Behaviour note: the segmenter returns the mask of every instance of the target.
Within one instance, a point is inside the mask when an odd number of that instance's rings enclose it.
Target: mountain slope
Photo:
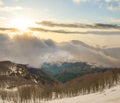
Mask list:
[[[72,91],[70,92],[77,93],[79,89],[80,92],[87,93],[96,92],[104,90],[105,88],[109,88],[119,83],[120,77],[120,69],[112,69],[107,71],[101,72],[88,74],[81,77],[79,77],[67,82],[66,84],[65,82],[63,88],[67,88],[65,90],[66,92],[70,90]]]
[[[8,101],[12,101],[15,103],[25,103],[23,102],[29,103],[32,99],[34,102],[32,103],[37,103],[37,101],[39,101],[38,103],[42,100],[44,99],[48,100],[54,98],[52,99],[58,98],[62,98],[66,96],[66,97],[75,96],[82,94],[97,92],[103,90],[108,87],[115,86],[113,85],[118,84],[118,82],[120,79],[120,69],[110,69],[94,67],[90,65],[89,64],[76,62],[77,63],[69,63],[55,64],[51,66],[51,64],[47,64],[48,67],[54,67],[53,70],[53,73],[57,73],[60,74],[62,78],[61,72],[62,73],[65,71],[72,73],[72,72],[76,74],[76,73],[80,72],[84,74],[82,75],[69,81],[65,83],[60,83],[51,77],[42,70],[37,69],[28,67],[28,66],[21,64],[13,63],[9,61],[2,61],[4,62],[0,62],[0,100],[1,98],[3,102]],[[70,76],[66,75],[68,76],[64,76],[63,78],[67,78]],[[59,72],[56,70],[55,72],[54,69],[57,69],[59,70]],[[47,68],[48,70],[50,69],[48,68]]]
[[[58,80],[64,83],[65,82],[66,82],[78,77],[91,73],[100,72],[106,71],[112,68],[97,67],[94,66],[83,62],[72,62],[74,63],[70,62],[69,63],[65,62],[63,63],[59,64],[52,64],[46,63],[42,65],[42,70],[47,74],[52,76]]]
[[[13,85],[18,87],[18,86],[30,84],[28,85],[39,85],[43,87],[47,86],[51,86],[52,88],[52,86],[57,85],[58,82],[53,79],[50,77],[45,73],[41,70],[40,70],[33,68],[28,67],[25,65],[13,63],[9,61],[4,61],[0,62],[0,80],[1,80],[0,82],[3,82],[1,81],[6,82],[7,80],[7,84],[9,81],[9,85]]]

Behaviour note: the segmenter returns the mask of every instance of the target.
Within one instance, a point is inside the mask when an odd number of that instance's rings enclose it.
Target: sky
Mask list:
[[[0,19],[1,19],[0,23],[0,27],[3,28],[11,27],[11,21],[15,19],[16,18],[28,18],[34,20],[34,22],[38,22],[47,21],[55,23],[60,23],[73,24],[77,23],[88,24],[93,25],[97,23],[100,24],[105,24],[116,25],[120,26],[120,0],[43,0],[0,0]],[[64,34],[66,33],[62,33],[61,32],[62,36],[62,41],[59,36],[55,34],[55,37],[47,35],[48,33],[44,33],[46,34],[46,37],[43,32],[41,36],[41,37],[47,39],[53,39],[58,42],[74,40],[72,39],[78,39],[80,40],[88,43],[95,46],[97,45],[106,46],[118,47],[120,44],[119,40],[118,39],[120,32],[119,34],[119,29],[115,30],[111,30],[106,29],[102,30],[94,30],[95,32],[99,31],[99,33],[99,35],[94,35],[95,33],[90,33],[91,35],[81,35],[78,34],[80,33],[70,33],[73,35],[63,35]],[[67,27],[57,26],[53,28],[49,28],[52,26],[48,25],[43,25],[39,24],[41,25],[33,25],[38,28],[42,26],[42,27],[46,29],[46,28],[51,30],[52,29],[65,30],[67,29],[69,31]],[[76,31],[90,31],[90,28],[86,27],[85,30],[83,28],[79,28],[71,27],[70,31],[71,30]],[[110,31],[106,33],[106,32],[103,33],[105,30],[108,31],[106,30]],[[108,38],[108,33],[112,34]],[[100,34],[102,34],[105,36],[100,36]],[[53,34],[53,32],[51,33],[50,31],[50,34]],[[100,33],[101,31],[103,32],[101,33]],[[100,39],[100,40],[97,39],[101,38]]]
[[[37,20],[47,20],[45,19],[52,20],[67,21],[79,22],[100,23],[118,23],[119,25],[120,21],[119,19],[120,17],[120,12],[119,14],[120,8],[120,0],[43,0],[45,1],[41,0],[0,0],[1,1],[0,5],[1,3],[0,12],[1,10],[0,16],[4,18],[9,19],[20,16],[28,16]]]
[[[91,63],[97,62],[101,65],[105,64],[109,65],[110,64],[116,64],[113,66],[117,66],[120,62],[119,52],[120,44],[120,0],[0,0],[0,52],[1,60],[9,59],[15,61],[21,62],[25,62],[29,64],[31,63],[30,59],[34,60],[36,56],[38,61],[44,59],[41,61],[46,61],[45,57],[49,61],[55,60],[56,61],[63,60],[67,61],[68,59],[78,61],[83,60],[89,62],[92,58],[96,58]],[[57,55],[56,59],[52,54],[53,51]],[[86,57],[89,53],[93,55],[88,58]],[[38,65],[40,64],[35,62],[33,65]],[[106,49],[110,49],[109,53]],[[82,48],[81,45],[85,45]],[[81,54],[84,55],[81,58]],[[100,49],[98,53],[96,52]],[[75,49],[76,51],[71,50]],[[103,58],[100,57],[103,56]]]

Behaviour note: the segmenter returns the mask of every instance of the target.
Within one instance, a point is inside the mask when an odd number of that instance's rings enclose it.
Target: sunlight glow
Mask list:
[[[11,22],[10,23],[11,27],[16,28],[22,31],[24,31],[28,29],[30,27],[34,25],[34,21],[32,19],[26,18],[18,18],[11,20]]]

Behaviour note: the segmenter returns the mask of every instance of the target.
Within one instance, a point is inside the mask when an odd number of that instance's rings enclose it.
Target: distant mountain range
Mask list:
[[[55,64],[45,63],[42,65],[41,70],[42,70],[47,74],[54,77],[55,78],[59,81],[65,83],[63,82],[67,82],[75,78],[80,77],[87,74],[100,72],[104,72],[112,68],[98,67],[97,67],[93,65],[88,64],[84,62],[75,62],[67,63],[69,62],[65,62],[60,64]]]

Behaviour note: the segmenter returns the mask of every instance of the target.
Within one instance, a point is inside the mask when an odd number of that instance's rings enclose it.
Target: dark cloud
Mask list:
[[[4,34],[0,34],[0,41],[1,43],[7,41],[7,35]]]
[[[44,21],[40,22],[36,22],[36,24],[45,26],[54,27],[62,27],[75,28],[86,28],[99,29],[112,29],[110,28],[115,29],[120,29],[120,26],[111,24],[104,24],[98,23],[94,24],[90,24],[76,23],[58,23],[50,21]]]
[[[120,35],[120,31],[87,31],[83,32],[77,31],[63,30],[54,30],[42,28],[35,28],[31,27],[33,28],[28,28],[33,31],[46,32],[58,33],[65,34],[89,34],[102,35]]]
[[[57,23],[49,21],[43,21],[41,22],[36,22],[36,24],[44,25],[44,26],[57,27],[66,27],[79,28],[92,27],[91,25],[83,24],[77,24],[79,23],[75,24],[69,24]]]
[[[67,61],[65,62],[78,61],[82,61],[91,63],[95,63],[99,65],[108,66],[120,66],[120,60],[119,58],[115,58],[113,54],[112,56],[112,52],[110,55],[105,54],[103,50],[100,50],[91,46],[88,45],[80,41],[76,40],[68,42],[61,43],[59,44],[49,39],[48,40],[38,39],[38,38],[26,33],[26,34],[21,35],[17,35],[13,38],[12,39],[8,36],[4,34],[0,34],[0,60],[9,60],[20,63],[29,64],[29,65],[39,67],[42,63],[47,62],[51,63],[58,62],[62,62]]]
[[[69,34],[89,34],[104,35],[120,35],[120,27],[119,25],[107,24],[95,23],[97,24],[90,24],[74,23],[73,24],[67,23],[69,24],[65,23],[57,23],[49,21],[41,21],[43,22],[38,22],[36,23],[43,26],[47,26],[51,28],[48,29],[44,27],[42,28],[30,28],[30,30],[44,32],[60,33]],[[74,28],[85,28],[87,30],[87,29],[91,29],[92,30],[85,31],[76,30],[75,32]],[[57,30],[53,28],[53,27],[57,27]],[[74,31],[71,31],[71,29],[72,27]],[[66,31],[66,27],[70,29],[68,29]],[[62,27],[62,29],[60,28],[58,27]],[[115,29],[114,31],[111,29]]]
[[[99,24],[95,24],[96,28],[98,27],[99,28],[104,28],[102,29],[106,28],[110,28],[111,30],[111,28],[116,29],[120,29],[120,26],[111,24],[103,24],[97,23]]]
[[[54,33],[67,34],[90,34],[103,35],[120,35],[120,31],[96,31],[98,30],[90,31],[81,32],[79,31],[74,31],[62,29],[54,30],[55,29],[51,30],[53,29],[40,28],[30,27],[29,30],[34,31],[42,32],[46,32],[50,33],[48,32]],[[15,28],[0,28],[0,31],[4,31],[13,32],[19,32],[19,30]]]
[[[4,28],[0,28],[0,31],[11,31],[15,32],[16,31],[20,31],[18,29],[14,28],[6,28],[2,27]]]
[[[48,32],[57,33],[72,34],[82,34],[86,32],[82,32],[76,31],[75,32],[66,30],[54,30],[42,28],[35,28],[31,27],[33,28],[28,28],[33,31]]]
[[[90,24],[92,25],[88,24],[78,24],[80,23],[72,24],[67,24],[57,23],[46,21],[42,21],[44,22],[37,22],[37,24],[48,26],[52,27],[51,28],[41,27],[43,28],[39,27],[33,27],[27,28],[32,31],[43,32],[52,33],[67,34],[88,34],[103,35],[120,35],[120,26],[116,25],[106,24]],[[19,32],[21,31],[15,28],[3,28],[5,27],[1,28],[0,27],[0,31],[5,32],[3,31],[10,32]],[[81,28],[85,28],[87,31],[85,31],[75,30],[74,28]],[[53,27],[57,27],[59,28],[54,29]],[[66,27],[70,28],[68,29],[64,28]],[[88,31],[87,28],[91,28],[91,30],[88,29]],[[71,32],[71,29],[72,27],[73,29]],[[63,27],[62,29],[60,28],[59,27]],[[112,29],[116,29],[117,30],[112,30]]]

